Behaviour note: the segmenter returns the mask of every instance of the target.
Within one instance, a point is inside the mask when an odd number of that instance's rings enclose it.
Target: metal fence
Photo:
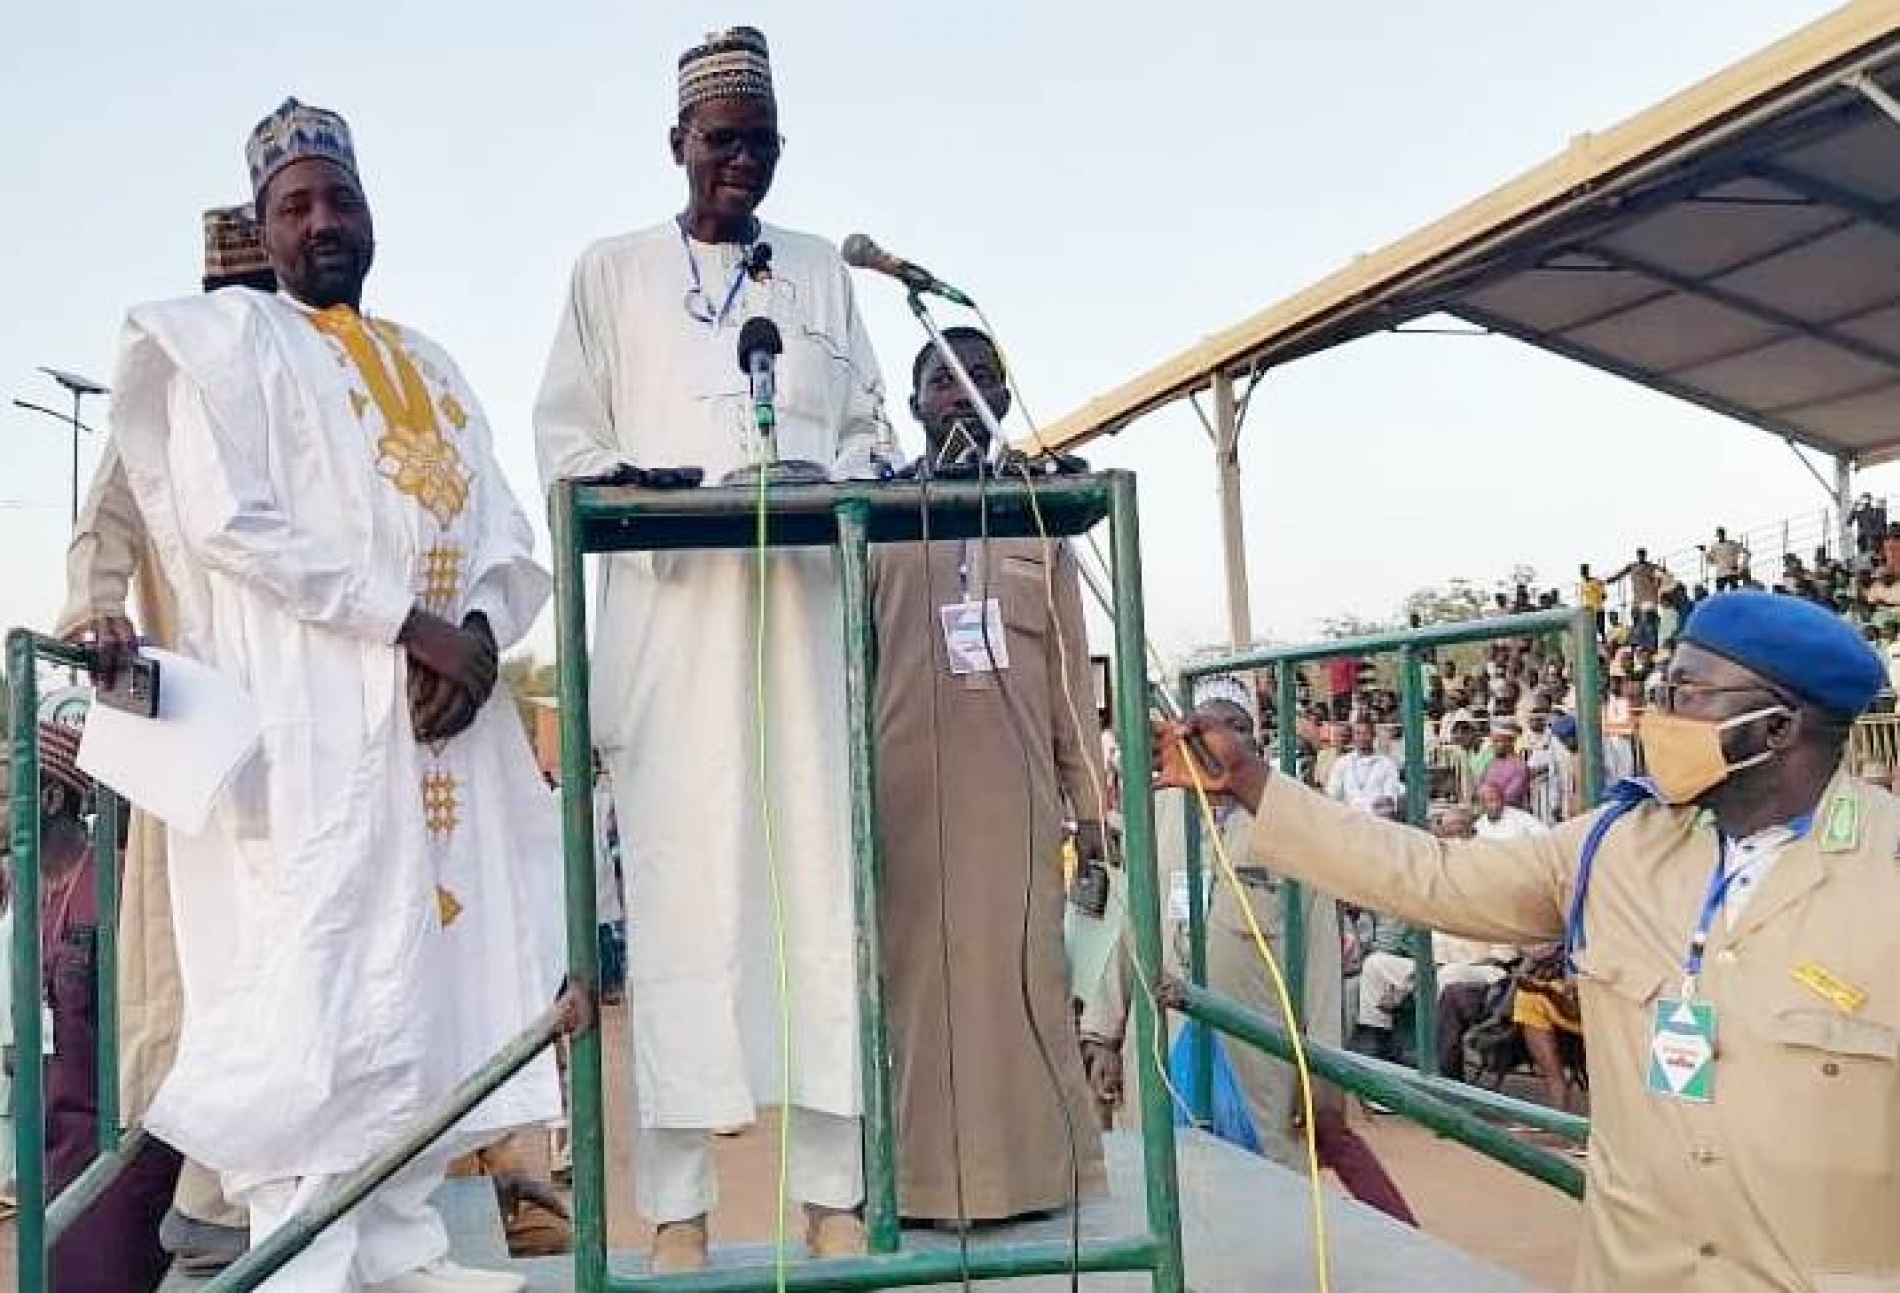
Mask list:
[[[1602,692],[1593,618],[1581,610],[1553,610],[1305,645],[1257,649],[1197,662],[1179,675],[1183,704],[1187,704],[1196,678],[1274,670],[1278,759],[1284,775],[1298,776],[1297,671],[1300,665],[1338,658],[1397,655],[1400,669],[1406,821],[1424,827],[1428,811],[1424,654],[1438,648],[1512,638],[1568,636],[1577,672],[1577,694],[1586,699]],[[1430,930],[1419,929],[1412,939],[1416,1068],[1411,1070],[1308,1040],[1305,1045],[1317,1071],[1336,1084],[1407,1115],[1499,1161],[1577,1195],[1583,1179],[1573,1163],[1523,1142],[1473,1115],[1472,1111],[1548,1130],[1580,1142],[1588,1134],[1586,1121],[1436,1074],[1437,987]],[[1246,1042],[1286,1059],[1290,1052],[1282,1027],[1207,990],[1206,918],[1199,818],[1191,811],[1185,814],[1190,976],[1186,1012]],[[1305,932],[1301,884],[1282,882],[1285,972],[1295,1010],[1304,1002]],[[1577,716],[1584,802],[1594,803],[1601,793],[1602,741],[1598,706],[1582,702]],[[1199,1120],[1211,1117],[1213,1084],[1212,1040],[1203,1030],[1194,1043],[1189,1099]]]

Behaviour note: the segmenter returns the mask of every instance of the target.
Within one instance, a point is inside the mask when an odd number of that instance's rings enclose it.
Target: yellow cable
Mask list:
[[[1315,1263],[1320,1293],[1331,1293],[1329,1250],[1324,1214],[1324,1193],[1320,1178],[1312,1083],[1298,1021],[1282,972],[1260,928],[1227,853],[1206,792],[1191,754],[1187,761],[1207,835],[1213,846],[1225,878],[1243,913],[1256,948],[1270,972],[1293,1049],[1301,1093],[1315,1248]],[[1155,1067],[1170,1096],[1192,1118],[1192,1108],[1172,1083],[1163,1051],[1159,1009],[1152,983],[1146,978],[1137,950],[1131,945],[1131,958],[1151,1013]],[[1055,614],[1052,563],[1044,562],[1045,595],[1052,609],[1051,620],[1055,627],[1059,671],[1067,709],[1078,740],[1084,739],[1068,666],[1068,653],[1059,616]],[[1024,481],[1036,527],[1045,545],[1050,543],[1033,480],[1026,467],[1019,463],[1017,470]],[[1093,756],[1085,759],[1098,804],[1105,808],[1107,801]]]
[[[786,1293],[788,1276],[786,1218],[789,1202],[789,1153],[793,1052],[789,968],[782,885],[778,866],[769,777],[769,708],[766,702],[767,680],[768,573],[767,476],[763,462],[759,465],[756,523],[757,614],[755,656],[755,724],[758,738],[757,777],[763,838],[773,916],[781,1042],[781,1100],[779,1120],[774,1259],[776,1293]]]
[[[1254,944],[1270,974],[1293,1053],[1300,1089],[1311,1200],[1316,1274],[1320,1293],[1330,1293],[1329,1254],[1320,1171],[1313,1088],[1298,1018],[1281,969],[1260,926],[1230,858],[1191,747],[1183,746],[1184,760],[1197,799],[1205,833],[1211,843],[1224,879],[1236,900]]]

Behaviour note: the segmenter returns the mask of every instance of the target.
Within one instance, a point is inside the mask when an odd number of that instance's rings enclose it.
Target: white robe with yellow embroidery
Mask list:
[[[333,311],[316,316],[288,299],[236,289],[132,310],[123,338],[112,421],[127,473],[180,606],[180,649],[243,685],[261,714],[263,742],[196,837],[173,835],[171,875],[185,1003],[177,1060],[145,1119],[154,1134],[226,1175],[227,1188],[354,1169],[547,1006],[558,989],[561,959],[558,823],[505,688],[497,691],[468,731],[435,749],[414,740],[406,702],[406,654],[393,643],[409,609],[419,604],[453,621],[481,609],[504,648],[523,636],[546,599],[550,583],[532,558],[532,534],[498,470],[478,404],[448,357],[415,332]],[[559,1115],[555,1065],[546,1055],[471,1114],[461,1131],[486,1133]]]

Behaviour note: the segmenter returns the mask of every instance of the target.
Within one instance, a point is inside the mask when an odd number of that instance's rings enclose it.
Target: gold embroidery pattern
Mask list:
[[[446,772],[434,771],[423,774],[422,793],[426,828],[431,834],[442,835],[453,834],[460,821],[458,784],[453,775]]]
[[[457,918],[462,914],[464,907],[454,893],[439,884],[436,887],[436,895],[438,916],[441,926],[445,928],[452,926]]]
[[[393,326],[377,323],[377,332],[386,342],[395,367],[393,378],[363,319],[349,307],[337,306],[310,315],[313,326],[341,345],[366,385],[386,424],[386,432],[379,438],[377,468],[400,491],[414,500],[445,527],[467,506],[470,485],[458,450],[443,434],[424,379]]]
[[[352,389],[349,393],[353,409],[360,422],[370,402],[368,397],[361,392]]]
[[[452,392],[445,392],[439,400],[439,407],[443,415],[458,431],[466,427],[468,419],[466,411]]]
[[[464,550],[456,545],[438,544],[423,552],[418,559],[415,586],[417,597],[428,611],[445,618],[451,618],[460,601]]]

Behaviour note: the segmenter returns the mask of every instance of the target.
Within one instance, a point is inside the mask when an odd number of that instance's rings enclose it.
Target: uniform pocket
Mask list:
[[[1040,559],[1008,555],[1000,564],[1001,578],[995,595],[1000,596],[1003,619],[1012,632],[1039,639],[1045,635],[1051,615],[1044,563]]]
[[[1796,1008],[1781,1011],[1771,1020],[1769,1037],[1778,1043],[1846,1056],[1893,1063],[1900,1060],[1900,1032],[1874,1021],[1858,1019],[1822,1010]]]

